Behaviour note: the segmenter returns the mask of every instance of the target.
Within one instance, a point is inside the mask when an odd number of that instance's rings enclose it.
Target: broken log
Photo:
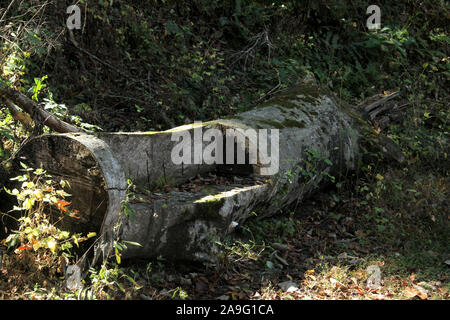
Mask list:
[[[202,124],[204,131],[214,127],[224,132],[228,129],[277,129],[279,133],[278,150],[278,159],[279,171],[269,176],[261,175],[266,163],[258,152],[258,161],[255,165],[223,164],[216,166],[215,173],[231,173],[238,172],[243,177],[248,176],[253,177],[255,181],[243,181],[226,186],[205,185],[204,189],[197,193],[172,191],[155,195],[146,202],[133,204],[134,218],[123,223],[122,239],[140,243],[143,247],[129,247],[125,255],[129,257],[138,257],[143,256],[154,257],[161,255],[171,259],[186,259],[204,261],[213,260],[220,251],[217,242],[255,214],[260,218],[267,217],[296,202],[300,201],[318,189],[330,183],[330,178],[355,169],[358,162],[359,151],[357,123],[351,115],[352,111],[338,105],[328,92],[311,83],[307,83],[286,91],[253,110],[229,118]],[[245,146],[245,153],[249,154],[253,142],[249,140]],[[115,144],[111,138],[108,142],[113,149]]]
[[[338,103],[331,93],[311,82],[304,82],[293,88],[286,90],[254,109],[225,119],[188,125],[161,132],[125,133],[103,133],[93,136],[78,133],[45,135],[34,138],[24,145],[16,158],[29,166],[43,168],[56,177],[64,177],[72,186],[72,208],[79,210],[83,220],[69,223],[72,229],[107,232],[117,223],[121,222],[120,236],[122,240],[137,242],[142,246],[129,246],[123,253],[123,258],[160,257],[177,260],[216,261],[220,250],[217,242],[251,217],[267,217],[299,201],[328,184],[334,177],[355,169],[358,163],[359,151],[358,125],[354,111]],[[129,178],[142,190],[164,189],[163,186],[172,186],[163,191],[145,193],[128,205],[133,214],[127,216],[120,214],[120,205],[125,198],[125,177]],[[184,146],[181,164],[173,159],[181,154],[174,152],[188,138],[193,150],[206,150],[211,143],[221,141],[211,154],[222,157],[223,161],[205,163],[196,152],[186,155]],[[198,178],[213,177],[231,174],[230,183],[220,186],[211,178],[192,192],[179,185]],[[240,150],[246,161],[240,161]],[[263,140],[270,142],[260,145]]]

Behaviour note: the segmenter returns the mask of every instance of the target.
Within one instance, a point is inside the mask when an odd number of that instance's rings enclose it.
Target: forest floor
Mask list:
[[[12,267],[4,262],[1,270],[0,285],[0,299],[153,299],[218,299],[225,300],[248,299],[302,300],[317,299],[449,299],[450,279],[448,237],[448,228],[443,220],[448,219],[448,200],[449,181],[426,174],[395,168],[389,170],[383,177],[379,176],[374,185],[380,187],[382,181],[393,185],[401,178],[402,188],[388,197],[387,193],[392,191],[388,185],[381,192],[375,207],[371,207],[375,199],[366,200],[371,197],[354,195],[349,185],[343,185],[341,189],[331,188],[300,204],[296,208],[269,219],[251,221],[248,225],[241,227],[234,238],[222,243],[223,253],[220,264],[214,266],[196,265],[189,263],[173,263],[159,259],[151,261],[125,261],[120,265],[113,261],[101,272],[92,270],[90,278],[86,280],[85,289],[71,292],[63,287],[63,282],[57,279],[43,278],[38,283],[25,265]],[[396,197],[412,193],[410,202],[402,202]],[[350,177],[347,184],[357,184],[356,177]],[[434,231],[430,232],[430,225],[434,225]]]
[[[205,271],[202,267],[195,269],[191,267],[170,266],[160,260],[145,269],[138,265],[129,265],[130,270],[145,276],[147,270],[151,271],[134,298],[167,299],[181,298],[196,299],[279,299],[283,300],[324,299],[448,299],[450,286],[448,235],[444,227],[441,233],[430,235],[414,224],[400,226],[395,224],[398,218],[408,216],[412,220],[423,219],[422,214],[434,214],[432,210],[425,210],[427,205],[449,215],[447,200],[449,187],[448,181],[432,181],[428,180],[417,193],[407,211],[403,208],[386,206],[378,222],[367,214],[370,210],[361,198],[346,197],[332,190],[315,195],[312,199],[298,206],[297,210],[268,220],[255,222],[242,229],[238,237],[228,245],[224,245],[225,253],[223,266]],[[423,205],[432,183],[437,183],[433,187],[447,194],[430,200],[436,202]],[[380,271],[379,283],[369,284],[371,268]],[[395,175],[395,169],[389,173]]]

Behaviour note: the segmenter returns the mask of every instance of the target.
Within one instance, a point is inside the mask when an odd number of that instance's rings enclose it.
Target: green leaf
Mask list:
[[[61,231],[59,234],[60,239],[68,239],[70,237],[70,233],[67,231]]]
[[[273,262],[269,261],[266,262],[266,267],[269,269],[273,269],[274,267],[274,266]]]
[[[374,208],[375,213],[384,213],[384,209],[376,207],[375,210]]]
[[[142,247],[142,245],[136,242],[131,241],[127,241],[123,240],[122,242],[135,246]]]
[[[123,246],[116,242],[114,244],[114,248],[119,250],[121,251],[125,248]]]
[[[35,175],[41,175],[45,173],[46,172],[42,169],[36,169],[34,172]]]
[[[61,249],[66,251],[74,247],[72,245],[70,242],[65,242],[61,244]]]
[[[181,30],[178,25],[174,22],[170,20],[165,23],[165,27],[168,33],[171,34],[175,34],[180,33]]]

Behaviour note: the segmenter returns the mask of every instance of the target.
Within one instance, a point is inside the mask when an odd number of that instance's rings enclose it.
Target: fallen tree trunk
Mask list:
[[[120,222],[120,239],[136,242],[142,246],[129,246],[123,253],[124,258],[161,256],[171,259],[182,259],[202,261],[215,261],[220,249],[216,243],[252,216],[265,217],[274,214],[311,194],[329,183],[334,177],[355,169],[358,162],[359,148],[358,126],[353,111],[338,104],[330,93],[309,81],[282,93],[254,109],[226,119],[184,126],[161,132],[131,133],[102,133],[96,137],[83,134],[46,135],[34,138],[23,147],[16,158],[30,166],[44,168],[54,175],[63,177],[72,184],[73,209],[78,209],[85,218],[80,221],[71,221],[68,225],[75,230],[106,232]],[[198,163],[198,154],[193,153],[180,164],[174,163],[174,150],[179,142],[175,137],[190,137],[194,148],[206,149],[212,140],[197,139],[212,132],[222,134],[224,147],[231,140],[235,151],[240,150],[245,154],[246,163],[236,163],[238,156],[231,157],[229,146],[214,150],[230,161],[223,163]],[[146,193],[126,204],[131,215],[121,215],[120,207],[125,199],[126,175],[141,189],[165,189],[165,191]],[[199,178],[200,183],[192,192],[179,185]],[[249,129],[267,134],[256,139],[245,139]],[[267,152],[260,149],[260,141],[270,137]],[[231,176],[226,184],[217,184],[217,176]],[[256,160],[251,156],[256,149]],[[268,170],[273,167],[279,171]]]
[[[345,174],[356,167],[359,154],[358,134],[356,122],[349,114],[350,110],[345,110],[317,86],[310,84],[304,84],[283,93],[255,109],[227,119],[204,124],[204,130],[216,127],[223,132],[230,128],[246,130],[250,129],[279,129],[279,173],[262,177],[261,172],[265,167],[258,154],[258,162],[253,165],[245,165],[227,164],[216,166],[215,172],[235,173],[241,176],[250,175],[253,179],[243,179],[228,186],[205,185],[198,193],[173,191],[156,195],[147,201],[131,205],[134,211],[134,219],[124,222],[122,235],[123,239],[140,243],[143,247],[130,247],[125,255],[131,257],[162,255],[172,259],[214,260],[215,254],[221,251],[216,242],[255,214],[260,218],[272,215],[295,202],[300,201],[318,189],[330,183],[330,177]],[[108,137],[108,143],[114,150],[114,138]],[[248,155],[252,143],[250,140],[245,147]]]

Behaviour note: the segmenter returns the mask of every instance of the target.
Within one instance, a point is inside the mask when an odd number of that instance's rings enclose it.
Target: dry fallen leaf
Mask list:
[[[427,295],[426,292],[410,287],[408,287],[403,290],[403,294],[407,297],[409,298],[413,298],[418,297],[423,300],[427,299]]]
[[[428,291],[424,288],[418,285],[414,285],[414,288],[419,291],[419,297],[423,300],[427,299],[428,297]]]
[[[57,206],[61,211],[66,212],[67,212],[67,210],[66,206],[70,205],[71,203],[72,202],[68,202],[63,200],[58,200],[57,202]]]
[[[332,284],[334,284],[336,290],[337,289],[341,287],[345,287],[344,286],[342,283],[335,279],[333,278],[331,278],[329,279]]]
[[[368,296],[370,299],[375,300],[383,300],[386,298],[383,295],[379,294],[375,294],[369,293]]]

